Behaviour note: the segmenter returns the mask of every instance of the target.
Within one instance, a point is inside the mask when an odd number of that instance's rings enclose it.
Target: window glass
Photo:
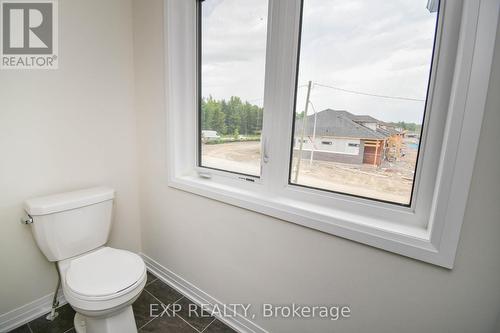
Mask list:
[[[243,1],[237,0],[206,0],[200,3],[201,11],[200,38],[201,48],[200,61],[201,65],[200,80],[201,92],[200,101],[199,166],[256,176],[260,176],[261,147],[260,143],[263,117],[263,105],[266,47],[268,0]]]
[[[415,1],[399,0],[304,0],[303,5],[298,77],[291,158],[290,183],[310,187],[405,205],[411,203],[431,69],[437,19],[436,1],[419,0]],[[307,144],[302,143],[304,139],[309,139]]]

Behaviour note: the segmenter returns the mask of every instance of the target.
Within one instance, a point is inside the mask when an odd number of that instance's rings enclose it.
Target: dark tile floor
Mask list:
[[[206,333],[235,333],[235,331],[213,317],[202,311],[187,298],[148,272],[148,280],[145,288],[133,305],[134,314],[137,327],[139,332]],[[53,321],[49,321],[45,319],[45,315],[38,318],[12,331],[18,333],[71,333],[75,332],[73,326],[74,310],[67,304],[58,308],[59,316]],[[154,314],[160,314],[167,308],[164,315],[155,317],[150,316],[151,303],[156,310]],[[170,310],[174,307],[174,303],[177,310],[175,314]]]

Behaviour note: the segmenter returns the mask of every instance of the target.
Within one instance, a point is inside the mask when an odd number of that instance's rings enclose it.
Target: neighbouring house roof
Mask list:
[[[387,127],[395,128],[396,124],[395,126],[394,124],[382,121],[377,122],[379,123],[379,125]]]
[[[402,134],[403,133],[399,131],[394,128],[390,127],[386,128],[385,130],[389,132],[391,136],[394,135]]]
[[[395,129],[393,125],[379,120],[371,116],[367,115],[356,115],[349,113],[351,115],[350,119],[357,123],[363,124],[374,123],[378,125],[377,130],[377,132],[389,137],[394,135],[401,134],[400,132]]]
[[[382,128],[377,128],[377,132],[387,137],[391,136],[392,134],[391,135],[390,130]]]
[[[382,125],[384,130],[389,132],[390,135],[393,135],[402,134],[402,132],[396,129],[396,125],[389,123],[381,121],[380,120],[379,124],[381,127]]]
[[[403,133],[397,130],[393,127],[378,127],[377,130],[378,131],[388,136],[398,135]]]
[[[380,121],[368,115],[356,115],[349,113],[351,115],[350,119],[358,123],[376,123],[376,124],[380,123]]]
[[[331,136],[347,138],[369,139],[376,140],[384,140],[388,135],[375,131],[356,122],[352,118],[356,116],[345,110],[336,110],[328,109],[317,113],[316,130],[316,136]],[[309,115],[307,118],[307,127],[305,130],[305,135],[309,136],[313,135],[314,125],[314,115]],[[295,123],[295,135],[299,135],[302,133],[303,119],[297,119]],[[375,122],[379,122],[374,117]]]
[[[379,128],[381,127],[377,128],[377,132],[378,132],[388,137],[396,135],[400,135],[403,133],[399,131],[398,131],[393,128]]]

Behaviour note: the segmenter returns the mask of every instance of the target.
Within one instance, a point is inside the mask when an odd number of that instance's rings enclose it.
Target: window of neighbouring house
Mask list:
[[[290,184],[330,191],[404,205],[411,205],[420,145],[419,139],[422,131],[434,49],[438,12],[426,7],[426,1],[381,1],[303,0],[302,21],[293,133],[293,137],[306,137],[315,143],[320,136],[322,145],[332,145],[332,141],[345,142],[343,148],[329,151],[323,150],[314,145],[293,147],[291,153]]]
[[[201,69],[199,76],[200,93],[199,110],[199,147],[198,166],[260,177],[261,147],[261,134],[263,122],[263,111],[267,26],[268,0],[257,0],[249,2],[234,0],[205,0],[200,3],[199,28],[200,61]]]

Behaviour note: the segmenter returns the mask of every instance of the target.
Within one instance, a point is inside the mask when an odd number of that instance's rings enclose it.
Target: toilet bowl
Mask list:
[[[62,288],[67,301],[79,315],[75,317],[75,328],[77,333],[94,332],[136,332],[131,304],[138,298],[147,281],[146,268],[142,259],[137,255],[128,251],[120,250],[108,247],[102,247],[89,253],[73,258],[58,262],[59,269],[62,279]]]
[[[110,231],[114,193],[112,189],[102,187],[26,200],[25,209],[30,218],[32,231],[37,244],[49,261],[57,262],[63,292],[66,299],[76,312],[74,321],[76,333],[137,333],[132,304],[140,295],[146,283],[147,278],[146,267],[141,257],[134,253],[105,246]]]

